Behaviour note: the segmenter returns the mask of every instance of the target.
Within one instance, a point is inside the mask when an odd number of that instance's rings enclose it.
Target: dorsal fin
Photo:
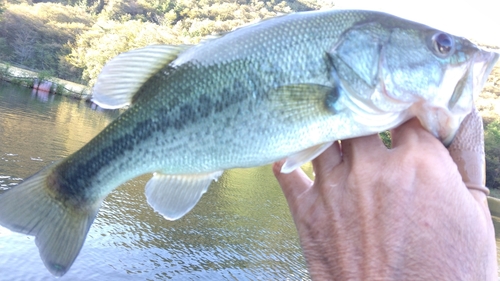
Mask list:
[[[110,60],[103,68],[96,81],[93,91],[93,97],[92,101],[102,107],[112,109],[119,108],[130,104],[134,95],[147,80],[165,66],[177,58],[179,54],[191,46],[189,45],[152,45],[146,47],[123,53]]]

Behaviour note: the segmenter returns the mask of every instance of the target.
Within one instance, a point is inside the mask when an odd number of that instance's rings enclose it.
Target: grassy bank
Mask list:
[[[69,81],[53,77],[43,72],[37,72],[17,67],[4,63],[0,63],[0,79],[11,83],[48,92],[85,100],[90,99],[91,95],[91,90],[89,87]]]

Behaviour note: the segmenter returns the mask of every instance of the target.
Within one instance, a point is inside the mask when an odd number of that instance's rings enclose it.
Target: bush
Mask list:
[[[484,138],[485,144],[486,172],[486,185],[490,188],[500,188],[500,120],[495,120],[488,124],[485,129],[485,134]]]

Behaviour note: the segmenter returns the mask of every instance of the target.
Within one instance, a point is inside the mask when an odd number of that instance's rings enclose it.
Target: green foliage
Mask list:
[[[10,74],[10,69],[9,71],[10,66],[9,64],[5,64],[5,65],[0,66],[0,79],[5,78],[3,77],[8,77]]]
[[[55,93],[62,94],[64,94],[68,92],[66,89],[66,86],[64,84],[60,84],[60,83],[56,85]]]
[[[1,17],[0,26],[0,60],[9,62],[37,70],[50,70],[54,75],[64,79],[79,82],[83,81],[93,83],[105,62],[122,52],[152,44],[185,44],[196,43],[206,36],[224,33],[245,24],[289,12],[311,10],[332,6],[331,1],[323,0],[189,0],[46,0],[42,1],[26,0],[8,0],[4,6],[0,6]]]
[[[48,75],[55,76],[80,83],[85,82],[93,83],[104,64],[119,53],[152,44],[195,44],[206,36],[221,34],[246,24],[282,14],[298,11],[312,10],[334,6],[330,0],[139,0],[47,0],[43,1],[21,0],[8,0],[0,3],[0,60],[38,70],[41,79]],[[500,188],[500,121],[493,121],[485,127],[485,141],[487,180],[487,185],[492,188]],[[489,83],[482,95],[486,92],[496,99],[500,94],[498,90],[490,85],[500,85],[494,81]],[[384,132],[380,135],[386,146],[390,147],[390,132]],[[0,75],[8,75],[8,65],[0,70]],[[58,85],[57,91],[63,91],[64,85]],[[479,108],[491,105],[491,101]],[[489,119],[494,120],[499,117],[495,115]],[[494,71],[500,72],[500,68],[496,67]],[[22,79],[18,83],[28,83]]]
[[[82,70],[82,78],[92,84],[102,68],[107,61],[122,52],[142,47],[153,44],[177,44],[181,43],[178,38],[171,35],[169,28],[156,25],[152,23],[135,20],[130,20],[123,23],[115,21],[108,20],[106,21],[99,21],[91,28],[80,35],[74,43],[69,44],[71,51],[66,57],[68,63]]]
[[[65,56],[69,50],[63,47],[69,42],[74,41],[76,37],[92,23],[91,18],[83,11],[78,8],[65,6],[60,4],[42,3],[34,5],[23,4],[15,5],[7,5],[0,24],[0,49],[2,53],[1,59],[10,62],[33,69],[42,70],[49,70],[61,78],[78,80],[78,76],[81,72],[76,71],[69,65],[60,64],[60,58]]]
[[[486,171],[486,185],[490,188],[500,188],[500,120],[495,120],[488,124],[485,129],[485,133],[484,137],[485,145]]]
[[[134,2],[125,2],[117,0],[110,1],[103,10],[94,26],[80,35],[74,43],[70,44],[71,52],[66,58],[70,64],[82,70],[82,78],[92,85],[104,64],[110,59],[122,52],[152,44],[192,44],[197,43],[206,36],[220,34],[234,29],[244,24],[283,13],[293,11],[284,0],[278,4],[273,1],[238,1],[204,0],[199,1],[189,0],[173,0],[169,1],[149,0],[138,0]]]
[[[382,140],[384,144],[387,148],[391,148],[392,144],[391,136],[390,131],[385,131],[381,133],[379,133],[379,135]]]
[[[49,70],[42,70],[44,71],[39,71],[38,74],[38,80],[41,82],[48,79],[48,78],[53,77],[53,73]]]

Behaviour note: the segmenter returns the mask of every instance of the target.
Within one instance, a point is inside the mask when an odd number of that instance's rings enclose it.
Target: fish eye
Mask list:
[[[453,54],[455,48],[455,43],[453,38],[451,35],[444,33],[440,32],[435,34],[432,37],[432,49],[434,53],[435,54],[439,57],[442,58],[446,58]]]

